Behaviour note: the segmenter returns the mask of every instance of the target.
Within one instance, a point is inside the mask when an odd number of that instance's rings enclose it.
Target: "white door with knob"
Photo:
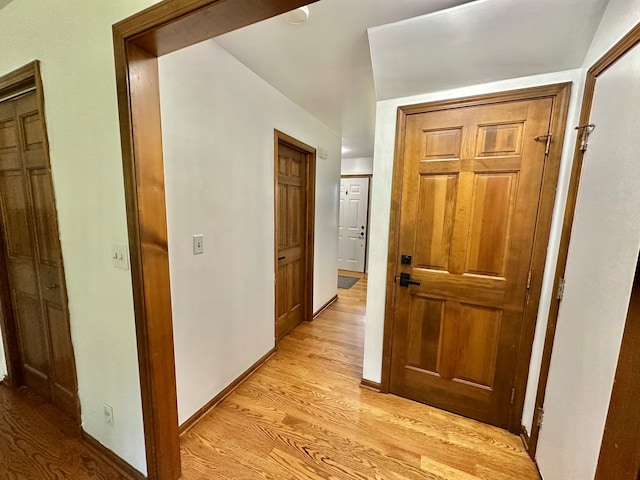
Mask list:
[[[341,179],[340,198],[339,237],[338,268],[344,270],[364,272],[367,244],[369,177],[347,177]]]

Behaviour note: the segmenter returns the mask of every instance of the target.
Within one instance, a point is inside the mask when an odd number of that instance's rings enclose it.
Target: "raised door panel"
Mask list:
[[[415,265],[428,269],[448,271],[455,210],[455,201],[457,193],[457,175],[429,175],[421,176],[417,206],[417,220],[415,232],[414,249],[416,253]]]
[[[51,266],[58,266],[60,258],[60,250],[57,225],[55,213],[52,209],[54,202],[54,198],[51,179],[49,172],[43,169],[29,171],[30,183],[35,223],[36,236],[38,240],[38,255],[39,263]]]
[[[32,258],[32,247],[30,241],[31,235],[29,229],[24,178],[21,171],[0,172],[0,194],[2,198],[2,210],[3,222],[5,226],[5,237],[7,253],[9,257],[21,257]]]
[[[18,133],[16,121],[13,117],[9,118],[3,117],[5,118],[0,117],[0,171],[20,169],[20,160],[18,154]]]

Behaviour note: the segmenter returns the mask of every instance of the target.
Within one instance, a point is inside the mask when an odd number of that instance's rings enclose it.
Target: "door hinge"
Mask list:
[[[587,149],[589,136],[595,128],[595,124],[586,124],[575,127],[575,130],[582,130],[582,134],[580,146],[580,151],[586,151]]]
[[[537,410],[538,415],[537,418],[536,424],[539,429],[542,426],[544,417],[544,411],[542,407],[538,407]]]
[[[532,276],[532,271],[530,270],[529,269],[527,282],[526,286],[527,290],[530,289]]]
[[[512,405],[514,404],[515,398],[516,389],[514,388],[513,387],[511,391],[510,404]]]
[[[557,301],[558,300],[562,300],[563,298],[565,286],[565,280],[564,278],[559,278],[556,296]]]
[[[549,154],[552,136],[551,134],[546,134],[548,135],[543,135],[535,136],[534,139],[536,141],[546,141],[545,154],[545,156]]]

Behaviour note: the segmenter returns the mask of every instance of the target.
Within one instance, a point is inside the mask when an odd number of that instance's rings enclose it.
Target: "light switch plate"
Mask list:
[[[204,237],[201,233],[200,235],[194,235],[193,238],[193,253],[194,255],[203,254],[204,252]]]
[[[129,269],[129,257],[128,253],[127,246],[122,244],[113,244],[112,247],[111,257],[113,266],[120,269],[127,270]]]

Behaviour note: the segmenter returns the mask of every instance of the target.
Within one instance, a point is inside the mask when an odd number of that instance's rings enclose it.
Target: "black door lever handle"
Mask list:
[[[409,273],[401,273],[400,276],[400,280],[399,285],[402,287],[407,287],[410,285],[421,285],[420,281],[411,280],[411,277]]]

